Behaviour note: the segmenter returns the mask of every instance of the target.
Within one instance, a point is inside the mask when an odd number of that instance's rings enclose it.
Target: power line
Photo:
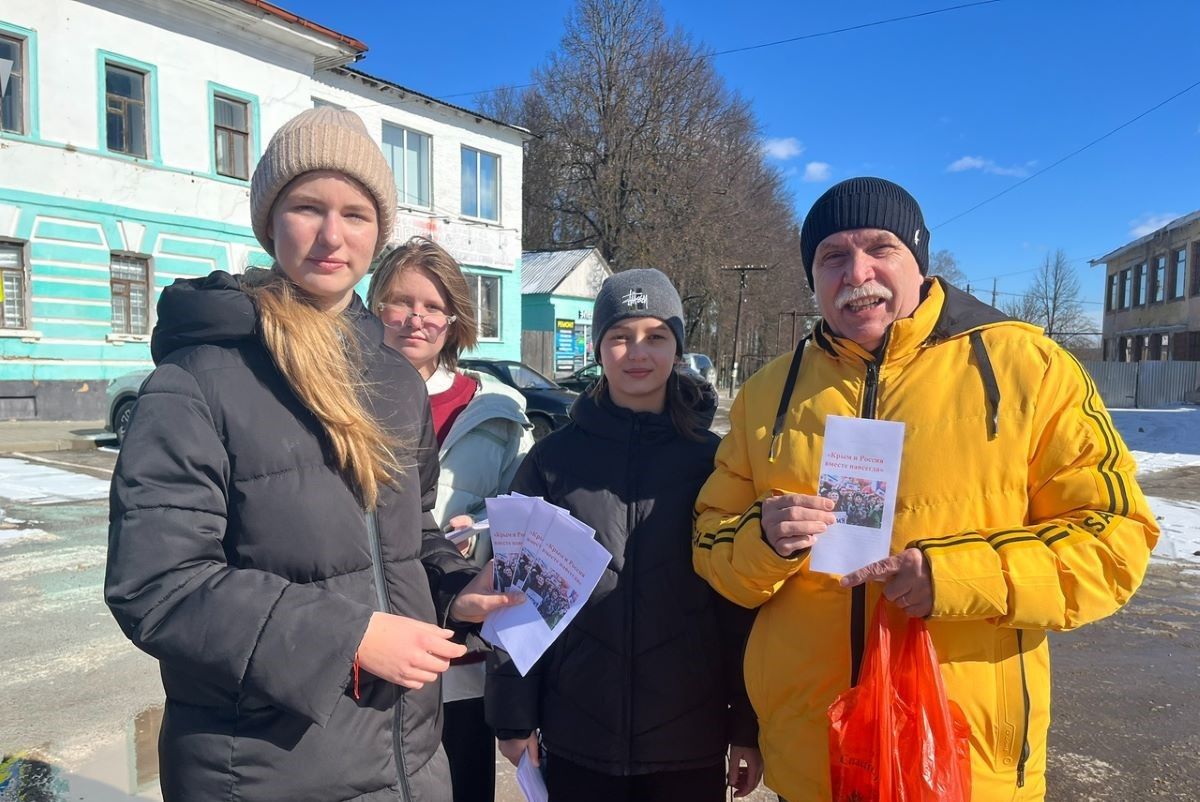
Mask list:
[[[931,229],[937,229],[956,221],[1042,175],[1072,158],[1080,154],[1157,110],[1200,86],[1200,81],[1198,81],[1149,108],[1097,138],[1071,152],[1014,184],[950,218],[935,225]]]
[[[681,59],[677,63],[682,65],[691,61],[751,51],[809,40],[937,15],[970,8],[1002,2],[1005,0],[978,0],[974,2],[964,3],[923,12],[887,18],[829,30],[793,36],[788,38],[701,54]],[[469,92],[463,92],[441,95],[442,99],[488,94],[500,91],[531,88],[540,85],[538,81],[497,87]]]

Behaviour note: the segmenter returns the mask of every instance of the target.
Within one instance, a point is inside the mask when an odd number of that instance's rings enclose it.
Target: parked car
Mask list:
[[[107,405],[106,430],[115,433],[118,445],[122,443],[129,425],[140,387],[151,371],[145,370],[124,375],[109,381],[106,389]]]
[[[712,361],[707,355],[700,353],[684,353],[682,356],[683,364],[709,384],[716,386],[717,374],[715,366]]]
[[[498,360],[478,358],[459,359],[460,367],[488,374],[517,389],[526,399],[526,413],[533,425],[533,436],[538,440],[569,422],[569,410],[577,394],[560,386],[525,364],[514,360]]]
[[[585,392],[602,374],[602,368],[598,363],[593,363],[565,377],[556,380],[558,384],[566,389],[579,393]]]

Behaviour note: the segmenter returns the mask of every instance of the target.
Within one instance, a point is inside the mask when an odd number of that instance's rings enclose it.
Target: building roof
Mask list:
[[[480,121],[485,121],[518,132],[526,141],[534,136],[527,129],[497,120],[481,113],[467,108],[451,104],[415,90],[395,83],[387,79],[369,74],[361,70],[347,66],[341,66],[333,71],[349,75],[370,84],[375,84],[378,88],[417,98],[427,103],[441,106],[475,118]]]
[[[368,50],[367,45],[361,41],[306,19],[264,0],[238,0],[244,5],[251,6],[279,19],[360,51],[360,55]]]
[[[521,276],[521,294],[534,294],[551,293],[586,259],[593,254],[600,255],[596,248],[584,248],[571,250],[553,251],[526,251],[522,253]]]
[[[1091,266],[1108,263],[1116,258],[1125,251],[1148,243],[1161,234],[1187,225],[1200,219],[1200,209],[1191,213],[1175,219],[1152,232],[1121,246],[1102,256],[1090,261]]]

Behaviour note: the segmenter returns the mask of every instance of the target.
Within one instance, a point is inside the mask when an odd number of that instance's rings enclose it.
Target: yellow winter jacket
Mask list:
[[[928,623],[950,698],[960,703],[971,726],[973,801],[1043,799],[1051,679],[1046,631],[1071,629],[1114,613],[1139,586],[1159,530],[1134,479],[1134,463],[1082,365],[1033,326],[1004,319],[1000,313],[939,280],[931,280],[915,315],[892,324],[880,360],[821,326],[808,343],[780,427],[775,424],[792,355],[774,360],[748,381],[731,406],[731,429],[717,452],[715,471],[699,494],[693,553],[695,569],[725,597],[759,612],[745,653],[745,679],[758,718],[768,786],[791,802],[830,799],[826,708],[850,684],[869,614],[882,586],[872,583],[857,592],[840,588],[835,577],[809,571],[807,557],[782,559],[765,543],[760,530],[761,500],[775,492],[816,494],[826,415],[873,417],[906,423],[892,545],[893,554],[910,546],[921,548],[931,566],[934,600]],[[781,429],[772,450],[773,428]]]

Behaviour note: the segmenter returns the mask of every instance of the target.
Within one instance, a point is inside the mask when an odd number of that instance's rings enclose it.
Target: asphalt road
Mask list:
[[[9,517],[44,531],[42,535],[17,540],[6,536],[18,525],[0,525],[0,757],[18,755],[47,763],[46,800],[112,802],[157,797],[155,736],[162,694],[154,661],[129,645],[104,607],[100,591],[104,569],[107,502],[99,501],[39,506],[0,502]],[[1155,562],[1143,587],[1124,611],[1106,621],[1052,638],[1055,691],[1050,748],[1049,799],[1066,802],[1101,802],[1133,799],[1200,800],[1200,722],[1194,699],[1200,684],[1200,566]],[[1200,500],[1200,469],[1176,469],[1142,477],[1147,491],[1162,497]],[[77,466],[68,469],[106,479],[116,454],[99,451],[34,455]],[[518,802],[522,799],[507,763],[497,754],[498,802]],[[775,798],[762,788],[749,799],[760,802]],[[0,760],[0,799],[4,798],[5,763]]]

